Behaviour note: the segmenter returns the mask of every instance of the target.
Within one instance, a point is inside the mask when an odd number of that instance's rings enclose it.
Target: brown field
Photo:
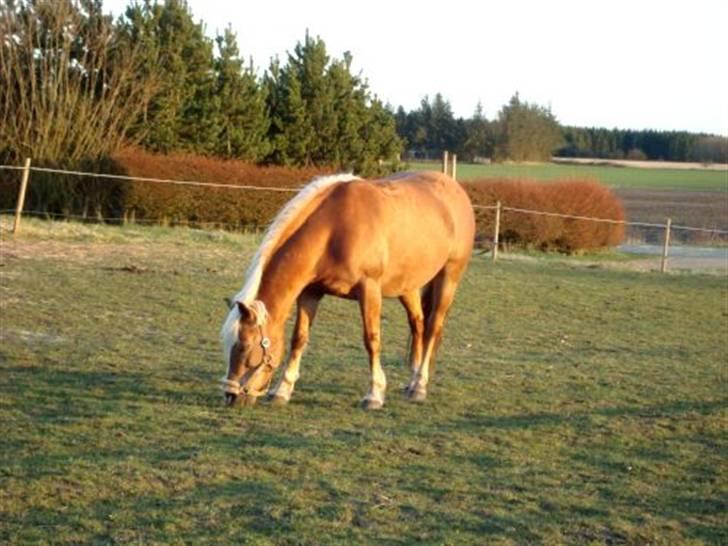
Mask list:
[[[614,190],[623,202],[628,220],[633,221],[664,224],[669,216],[672,220],[673,225],[723,230],[728,230],[728,194],[724,193],[696,191],[648,190],[623,188]],[[701,232],[693,232],[676,229],[672,234],[673,239],[680,242],[707,243],[721,239],[718,235]],[[643,239],[649,242],[659,242],[662,238],[662,231],[655,228],[641,228],[632,226],[628,230],[627,237]],[[727,240],[724,235],[721,240]]]

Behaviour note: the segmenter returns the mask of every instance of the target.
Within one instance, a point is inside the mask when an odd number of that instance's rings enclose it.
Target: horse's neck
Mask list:
[[[312,255],[308,252],[294,252],[282,257],[279,251],[272,256],[263,272],[258,296],[265,304],[272,324],[282,327],[286,320],[294,303],[302,291],[313,279],[313,264]]]

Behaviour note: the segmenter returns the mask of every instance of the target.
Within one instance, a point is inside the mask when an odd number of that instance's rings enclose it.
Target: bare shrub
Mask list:
[[[76,167],[95,162],[119,149],[154,91],[156,84],[152,76],[139,77],[138,70],[141,60],[136,48],[118,37],[110,16],[103,15],[92,1],[83,3],[83,8],[70,0],[38,0],[34,2],[3,3],[0,13],[0,106],[0,159],[18,163],[31,156],[36,164],[69,166]]]

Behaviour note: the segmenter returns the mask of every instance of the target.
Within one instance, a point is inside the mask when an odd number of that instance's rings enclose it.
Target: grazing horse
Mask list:
[[[367,409],[382,408],[387,383],[380,361],[380,316],[383,297],[398,297],[406,310],[411,331],[410,362],[412,374],[405,392],[411,401],[425,400],[430,370],[448,309],[472,253],[475,225],[470,199],[457,182],[437,172],[400,173],[384,180],[370,181],[344,174],[314,179],[277,214],[249,267],[243,288],[234,298],[221,332],[227,376],[221,380],[227,403],[249,405],[266,392],[283,355],[284,326],[293,304],[297,302],[297,315],[288,360],[278,383],[268,394],[273,403],[288,403],[299,375],[300,362],[320,299],[327,294],[359,301],[370,368],[370,387],[361,404]]]

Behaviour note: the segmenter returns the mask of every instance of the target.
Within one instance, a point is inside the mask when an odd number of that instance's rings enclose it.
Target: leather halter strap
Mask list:
[[[263,351],[263,356],[260,363],[253,370],[246,382],[246,386],[263,368],[270,369],[271,376],[264,389],[258,390],[254,392],[250,392],[248,387],[242,386],[239,381],[231,380],[224,377],[221,382],[222,389],[224,393],[239,395],[241,391],[245,394],[251,396],[258,397],[265,393],[269,386],[273,376],[273,372],[279,367],[272,364],[272,356],[269,351],[271,344],[270,338],[265,335],[261,324],[259,328],[260,337],[259,344]]]

